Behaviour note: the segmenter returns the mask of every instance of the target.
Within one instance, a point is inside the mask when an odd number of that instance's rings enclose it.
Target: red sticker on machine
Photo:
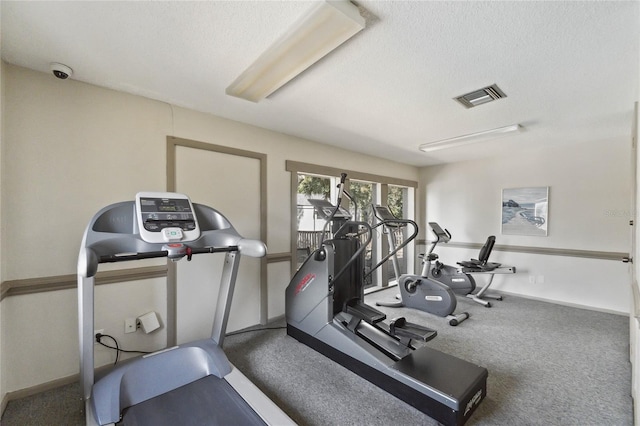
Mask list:
[[[316,275],[312,273],[308,273],[310,274],[305,275],[295,288],[295,295],[305,290],[310,283],[315,279]]]

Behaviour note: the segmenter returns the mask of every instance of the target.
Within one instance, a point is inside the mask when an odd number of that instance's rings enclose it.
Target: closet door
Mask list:
[[[189,195],[193,203],[205,204],[221,212],[244,238],[261,239],[261,202],[261,163],[259,159],[189,146],[176,146],[175,157],[175,191]],[[184,259],[176,263],[176,339],[178,344],[211,337],[213,317],[216,304],[224,254],[194,256],[190,263]],[[261,260],[244,256],[241,259],[227,330],[232,331],[260,323],[261,314]]]

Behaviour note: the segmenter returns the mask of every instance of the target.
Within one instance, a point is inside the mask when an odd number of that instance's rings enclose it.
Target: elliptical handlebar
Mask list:
[[[347,174],[345,173],[341,173],[341,177],[338,186],[337,206],[336,210],[336,212],[339,207],[341,203],[342,198],[344,191],[344,185],[346,180]]]
[[[326,230],[328,225],[333,219],[337,212],[339,211],[344,191],[344,185],[346,180],[347,174],[345,173],[341,173],[341,177],[338,186],[338,192],[336,205],[330,215],[325,222],[322,232],[321,237],[321,245],[325,240]]]
[[[403,219],[391,218],[391,217],[384,219],[378,214],[374,205],[372,207],[374,213],[374,217],[380,221],[370,229],[374,229],[380,226],[388,226],[391,224],[397,224],[394,226],[402,226],[411,225],[413,228],[413,233],[401,244],[389,253],[374,266],[365,274],[364,278],[368,277],[374,271],[405,247],[412,241],[415,239],[418,234],[418,226],[415,221],[408,219]]]

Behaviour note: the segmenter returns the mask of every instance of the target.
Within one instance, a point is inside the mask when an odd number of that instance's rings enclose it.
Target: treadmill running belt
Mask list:
[[[228,425],[234,424],[243,425],[267,425],[240,396],[226,380],[213,376],[208,376],[164,394],[125,409],[122,420],[117,425],[135,426],[140,425],[179,425],[183,426]]]

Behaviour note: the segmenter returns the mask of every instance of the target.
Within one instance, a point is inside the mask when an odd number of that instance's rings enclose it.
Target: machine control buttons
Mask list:
[[[180,241],[183,237],[183,233],[181,228],[173,227],[163,228],[162,231],[164,239],[168,242],[173,241]]]

